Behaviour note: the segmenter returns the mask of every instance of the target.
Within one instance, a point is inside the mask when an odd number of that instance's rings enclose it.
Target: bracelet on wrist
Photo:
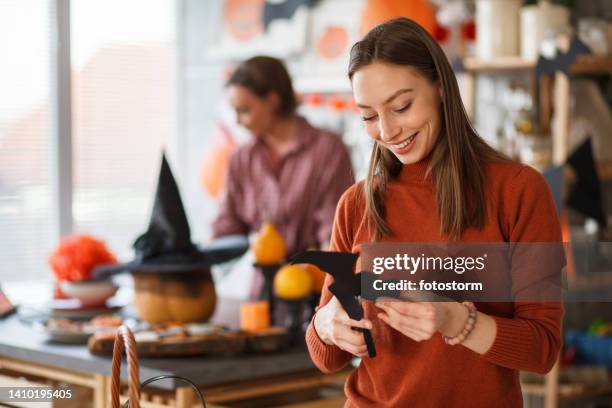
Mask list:
[[[466,301],[461,303],[468,309],[468,317],[464,326],[461,332],[457,335],[453,337],[449,337],[444,335],[442,336],[446,344],[450,345],[454,345],[461,344],[469,335],[472,331],[475,326],[476,322],[477,314],[477,310],[473,303],[473,302]]]

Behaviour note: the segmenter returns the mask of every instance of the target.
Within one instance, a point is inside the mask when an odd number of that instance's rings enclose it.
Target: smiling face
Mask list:
[[[368,133],[374,140],[392,152],[404,164],[416,163],[429,155],[438,139],[440,130],[441,111],[440,88],[436,82],[432,82],[411,67],[380,62],[374,62],[358,69],[353,75],[352,80],[353,94]]]
[[[265,97],[260,97],[244,86],[232,84],[227,89],[229,101],[236,113],[237,123],[249,130],[254,136],[259,137],[268,131],[277,118],[278,102],[278,97],[275,93],[271,92]]]

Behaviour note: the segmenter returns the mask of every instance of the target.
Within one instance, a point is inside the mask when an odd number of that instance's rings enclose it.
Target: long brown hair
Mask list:
[[[272,57],[264,56],[256,56],[241,62],[235,69],[228,80],[225,86],[234,85],[239,85],[248,89],[260,98],[264,98],[271,92],[277,93],[280,100],[278,112],[279,116],[288,117],[294,114],[297,106],[297,102],[290,77],[282,61]]]
[[[363,39],[354,44],[351,50],[348,76],[350,80],[356,71],[365,66],[377,61],[412,67],[431,82],[438,82],[441,88],[441,102],[442,117],[440,134],[430,157],[428,171],[436,186],[436,205],[441,224],[441,234],[446,234],[451,239],[458,239],[463,231],[470,227],[482,229],[486,223],[485,180],[485,162],[492,160],[507,160],[504,156],[494,150],[480,137],[470,123],[462,103],[456,78],[445,54],[435,40],[417,22],[404,18],[396,18],[374,27]],[[386,148],[376,142],[373,148],[368,172],[365,183],[365,196],[367,216],[370,226],[375,226],[375,239],[394,234],[386,219],[385,196],[387,185],[402,170],[402,163]]]

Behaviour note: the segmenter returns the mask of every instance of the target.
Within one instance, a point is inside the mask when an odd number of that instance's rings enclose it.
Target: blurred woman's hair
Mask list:
[[[279,98],[279,102],[278,115],[285,117],[292,116],[295,112],[297,106],[297,102],[290,77],[283,63],[279,60],[275,58],[266,56],[257,56],[244,61],[237,66],[231,75],[226,85],[237,85],[245,87],[257,96],[261,98],[265,98],[272,92],[276,93]]]
[[[485,162],[493,160],[509,160],[488,145],[477,133],[470,123],[461,99],[456,78],[444,52],[431,35],[414,21],[404,18],[396,18],[376,26],[351,48],[348,74],[350,80],[360,68],[376,62],[382,62],[414,68],[426,79],[441,86],[441,125],[438,140],[431,153],[427,171],[432,177],[436,186],[436,205],[441,224],[441,233],[452,239],[458,239],[463,231],[470,227],[481,229],[485,226],[487,209],[485,195]],[[373,148],[368,172],[365,183],[365,195],[367,215],[370,227],[375,227],[375,239],[394,234],[386,219],[384,200],[387,184],[401,172],[402,164],[393,153],[376,142]]]

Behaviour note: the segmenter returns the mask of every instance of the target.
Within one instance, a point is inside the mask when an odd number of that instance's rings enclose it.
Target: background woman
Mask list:
[[[296,114],[297,102],[289,75],[281,61],[270,57],[258,56],[245,61],[236,68],[226,84],[229,100],[235,111],[238,123],[250,131],[253,140],[237,149],[230,159],[225,189],[220,202],[219,213],[213,225],[213,233],[216,237],[233,234],[248,234],[259,229],[263,222],[270,221],[276,226],[286,241],[288,256],[311,247],[328,247],[335,209],[341,195],[354,181],[349,154],[339,137],[313,127],[303,118]]]

